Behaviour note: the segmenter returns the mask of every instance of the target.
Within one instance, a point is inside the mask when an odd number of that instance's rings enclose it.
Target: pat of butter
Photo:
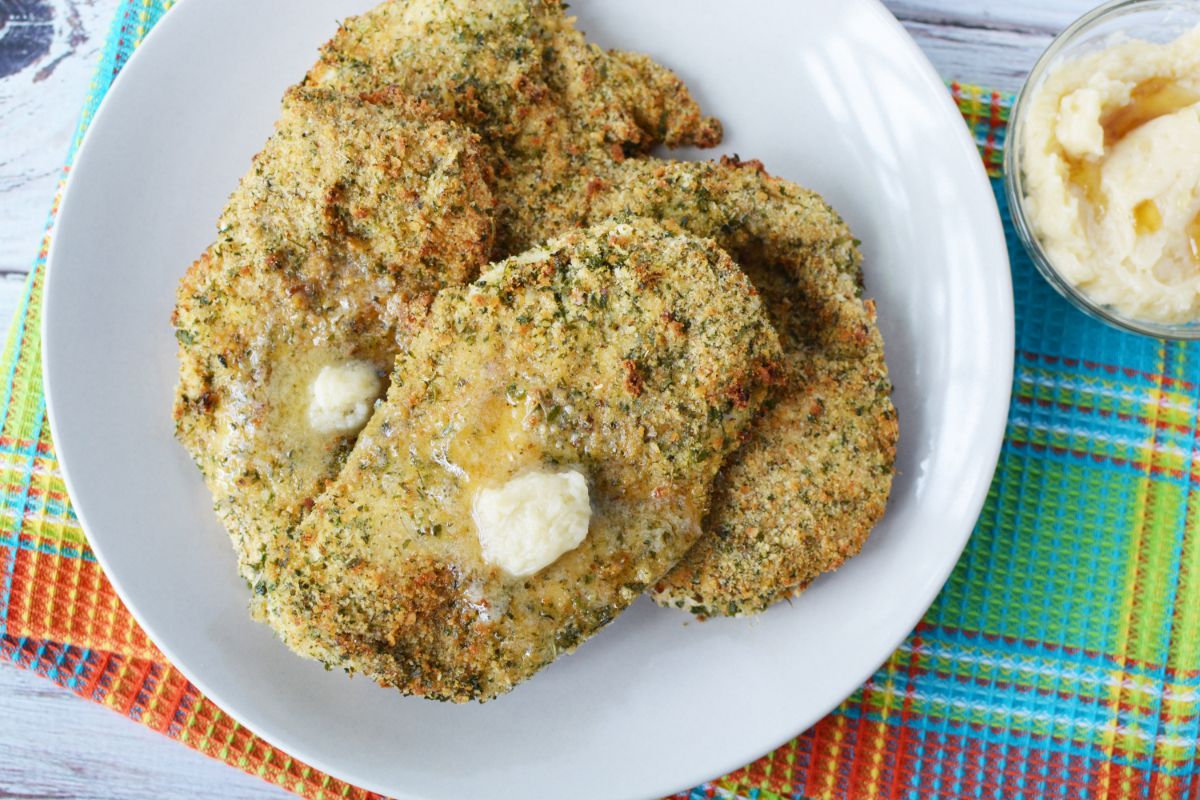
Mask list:
[[[373,365],[363,361],[351,361],[323,368],[311,385],[308,417],[311,427],[321,433],[354,433],[362,429],[369,418],[375,401],[383,391],[382,383]]]
[[[534,472],[512,479],[501,487],[480,490],[475,499],[473,515],[484,560],[514,576],[527,576],[538,572],[581,543],[588,533],[591,511],[587,482],[582,474],[573,470],[562,472]]]

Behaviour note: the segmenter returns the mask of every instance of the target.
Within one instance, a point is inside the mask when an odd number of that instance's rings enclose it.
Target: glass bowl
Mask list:
[[[1010,115],[1004,164],[1005,190],[1014,225],[1023,244],[1041,274],[1068,301],[1094,318],[1123,330],[1160,338],[1184,340],[1200,339],[1200,320],[1186,323],[1164,323],[1130,317],[1113,308],[1098,303],[1063,277],[1048,257],[1026,216],[1022,151],[1023,145],[1023,101],[1034,93],[1051,71],[1065,61],[1072,60],[1124,40],[1137,39],[1161,43],[1172,41],[1200,24],[1200,0],[1113,0],[1100,6],[1077,20],[1059,35],[1036,63],[1013,104]]]

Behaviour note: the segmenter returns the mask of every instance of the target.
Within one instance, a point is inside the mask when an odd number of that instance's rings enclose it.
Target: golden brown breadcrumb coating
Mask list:
[[[816,193],[768,175],[759,162],[675,162],[632,158],[585,175],[541,204],[547,215],[527,227],[514,227],[513,242],[535,241],[541,229],[567,229],[621,213],[647,216],[674,228],[714,239],[740,262],[764,296],[785,349],[786,385],[777,390],[747,444],[721,472],[704,538],[651,593],[657,602],[689,609],[700,615],[753,613],[800,590],[819,574],[834,569],[858,552],[883,512],[890,490],[898,427],[873,304],[862,299],[860,255],[847,224]]]
[[[646,56],[599,49],[586,43],[555,1],[532,0],[393,0],[346,24],[308,80],[363,87],[393,82],[475,128],[495,152],[498,175],[498,252],[503,255],[519,252],[553,234],[624,211],[653,217],[698,235],[712,237],[764,279],[781,270],[792,282],[770,282],[777,294],[784,293],[792,315],[779,326],[799,326],[803,335],[789,355],[790,388],[779,392],[754,441],[725,472],[706,538],[655,594],[657,600],[708,614],[749,613],[788,595],[856,553],[881,515],[890,489],[897,428],[873,307],[862,300],[858,253],[844,221],[816,194],[766,175],[758,164],[727,160],[718,164],[677,164],[646,157],[652,144],[712,146],[720,139],[720,125],[703,115],[678,77]],[[827,408],[822,416],[807,413],[815,403]]]
[[[668,232],[653,222],[631,218],[576,231],[485,270],[473,285],[441,291],[425,326],[398,360],[387,398],[360,436],[344,469],[299,528],[267,591],[271,621],[292,649],[413,694],[456,701],[486,700],[510,689],[605,626],[675,563],[699,536],[713,478],[752,421],[776,370],[780,349],[760,299],[743,272],[711,241]],[[557,471],[565,467],[582,471],[590,487],[592,517],[584,542],[532,576],[515,577],[484,561],[471,509],[478,492],[532,471]]]
[[[578,175],[634,155],[645,154],[656,144],[712,146],[721,139],[719,122],[703,116],[681,80],[669,70],[642,55],[604,50],[587,42],[557,0],[387,0],[361,16],[346,21],[306,78],[307,84],[370,92],[390,85],[474,128],[491,147],[496,165],[498,210],[497,258],[524,250],[509,238],[510,226],[536,227],[548,211],[542,202],[570,185]],[[540,228],[539,242],[556,233],[552,229]]]
[[[653,146],[715,146],[722,134],[676,75],[648,57],[589,45],[557,0],[388,0],[342,25],[300,87],[287,95],[278,129],[229,203],[216,241],[183,280],[175,321],[180,344],[179,435],[200,464],[254,591],[254,607],[294,650],[413,694],[457,701],[494,698],[584,641],[648,588],[655,600],[703,615],[753,613],[799,590],[858,551],[886,505],[898,432],[873,304],[862,299],[860,255],[846,224],[817,194],[767,175],[758,162],[677,163],[649,157]],[[591,489],[593,517],[585,543],[534,575],[515,580],[482,561],[469,510],[475,493],[529,469],[582,469]],[[362,434],[317,434],[304,416],[312,380],[324,365],[366,360],[394,384]],[[464,288],[488,258],[507,259]]]
[[[832,329],[807,310],[830,289],[813,271],[795,278],[771,265],[743,258],[742,265],[764,298],[784,348],[784,382],[753,429],[748,443],[726,465],[717,481],[705,536],[650,593],[657,603],[686,608],[701,616],[754,614],[782,599],[799,594],[817,575],[834,570],[859,552],[886,509],[899,431],[873,303],[847,301],[846,313],[834,315]]]
[[[473,133],[394,96],[364,100],[328,90],[301,89],[288,92],[277,128],[234,193],[218,224],[218,238],[190,269],[180,284],[174,318],[181,369],[175,405],[177,434],[197,462],[213,494],[216,511],[233,539],[242,575],[262,594],[261,573],[279,537],[289,530],[341,465],[354,436],[315,431],[306,417],[310,384],[322,367],[354,359],[371,363],[384,378],[437,288],[472,279],[492,247],[493,224],[489,166]]]

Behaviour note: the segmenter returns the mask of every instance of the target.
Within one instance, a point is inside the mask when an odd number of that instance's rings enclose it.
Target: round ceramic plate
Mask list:
[[[1005,246],[996,206],[979,158],[941,80],[895,20],[875,0],[764,0],[732,13],[725,0],[571,0],[583,29],[600,44],[648,52],[683,75],[705,108],[726,122],[724,152],[762,159],[772,172],[814,187],[840,209],[864,244],[868,293],[877,300],[901,423],[899,471],[888,512],[861,555],[791,603],[755,619],[700,622],[642,600],[588,644],[506,696],[486,705],[455,706],[408,698],[295,657],[246,613],[247,590],[197,471],[173,437],[171,407],[177,356],[169,320],[178,279],[209,242],[225,200],[270,131],[283,89],[301,77],[341,17],[367,10],[372,0],[183,0],[158,26],[124,69],[92,124],[61,206],[45,297],[45,376],[54,438],[77,512],[103,566],[129,608],[168,657],[210,697],[261,736],[311,764],[363,787],[403,798],[634,798],[667,794],[741,766],[814,723],[867,678],[909,632],[945,581],[976,521],[998,455],[1009,399],[1013,346],[1012,296]]]

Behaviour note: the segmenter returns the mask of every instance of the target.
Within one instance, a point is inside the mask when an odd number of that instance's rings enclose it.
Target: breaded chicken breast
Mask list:
[[[173,320],[179,342],[180,378],[175,404],[176,432],[199,466],[213,494],[216,511],[232,537],[242,573],[261,596],[265,563],[277,553],[275,542],[288,533],[328,480],[337,474],[376,397],[382,394],[395,359],[438,288],[472,279],[494,245],[489,166],[475,134],[387,92],[365,99],[325,89],[299,89],[287,93],[276,130],[234,193],[218,224],[218,237],[182,279]]]
[[[772,398],[747,443],[722,472],[706,528],[708,533],[651,593],[657,602],[689,609],[700,615],[753,613],[791,595],[858,552],[884,511],[891,484],[898,429],[873,303],[862,300],[861,258],[847,224],[815,193],[767,174],[760,163],[725,159],[720,162],[689,163],[634,158],[577,178],[574,185],[556,193],[537,229],[515,229],[514,241],[536,240],[539,228],[567,229],[625,212],[645,216],[678,230],[714,239],[744,267],[765,299],[784,346],[785,381]]]
[[[897,416],[890,399],[891,387],[872,302],[860,302],[834,318],[835,329],[824,328],[805,308],[830,288],[816,275],[804,272],[798,280],[771,264],[744,258],[741,264],[764,298],[784,348],[783,383],[752,430],[748,443],[732,457],[719,476],[704,536],[650,594],[659,604],[685,608],[700,616],[752,614],[803,591],[818,575],[835,570],[860,551],[885,509],[892,481],[898,434]]]
[[[510,240],[510,227],[540,230],[534,241],[542,241],[556,232],[539,226],[554,193],[594,168],[647,152],[656,144],[714,146],[721,138],[719,122],[704,116],[677,75],[643,55],[601,49],[585,40],[558,0],[386,0],[372,10],[343,24],[307,77],[306,84],[359,92],[394,87],[475,129],[491,148],[497,169],[498,229],[496,257],[506,257],[525,248]]]
[[[725,472],[709,525],[712,533],[658,589],[655,599],[706,614],[750,613],[790,595],[859,551],[887,503],[898,432],[873,306],[863,300],[858,254],[845,223],[816,194],[766,175],[757,164],[676,164],[646,157],[653,144],[713,146],[720,140],[720,123],[703,115],[678,76],[646,57],[588,45],[555,0],[393,0],[344,25],[308,77],[312,83],[368,88],[393,82],[473,127],[490,144],[498,164],[499,254],[517,253],[546,237],[624,211],[654,217],[692,233],[715,238],[761,281],[772,307],[789,309],[787,317],[777,319],[788,353],[788,388],[779,391],[755,438]]]
[[[263,615],[294,650],[414,693],[453,700],[486,699],[507,690],[599,629],[648,585],[657,601],[706,615],[751,613],[793,593],[858,551],[887,501],[897,430],[873,307],[862,299],[858,252],[846,225],[817,195],[738,161],[686,165],[647,157],[654,144],[714,146],[721,126],[703,115],[679,78],[647,57],[589,46],[556,0],[389,0],[341,27],[300,89],[288,95],[279,129],[229,204],[216,242],[184,279],[176,317],[182,365],[177,414],[179,435],[202,467]],[[484,557],[478,533],[467,524],[480,493],[534,470],[568,470],[586,476],[595,513],[582,543],[543,570],[517,580]],[[764,357],[762,318],[726,287],[709,298],[696,251],[714,247],[681,234],[712,238],[748,271],[784,344],[779,359]],[[432,292],[470,279],[489,255],[502,258],[613,216],[651,216],[673,233],[642,221],[603,235],[576,233],[495,268],[479,286],[446,292],[428,329],[416,337]],[[356,444],[400,350],[393,391]],[[609,293],[594,289],[611,254],[622,263]],[[557,313],[543,328],[532,324],[558,286]],[[749,421],[767,383],[777,383],[761,415]],[[728,258],[707,255],[710,274],[727,274]],[[712,474],[723,462],[700,537]],[[698,388],[733,392],[719,404]],[[604,338],[628,345],[621,359]],[[534,304],[514,315],[514,297]]]
[[[672,566],[699,538],[713,479],[752,421],[776,372],[780,346],[755,289],[724,251],[708,240],[668,232],[652,222],[629,218],[574,232],[489,268],[470,286],[441,291],[425,326],[398,360],[387,397],[359,438],[342,472],[299,527],[267,593],[272,624],[295,651],[412,694],[455,701],[493,699],[581,643],[614,618]],[[485,497],[530,476],[568,475],[587,496],[583,535],[550,562],[512,572],[511,561],[489,557]],[[517,550],[518,564],[548,533],[537,527]],[[497,517],[506,526],[521,509]],[[534,496],[527,503],[559,502]]]

